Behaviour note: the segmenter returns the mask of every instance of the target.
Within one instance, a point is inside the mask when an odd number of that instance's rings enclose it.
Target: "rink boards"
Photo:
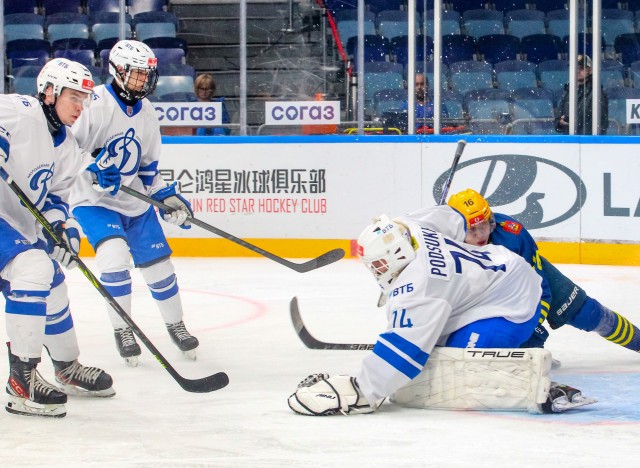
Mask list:
[[[451,165],[459,136],[425,137],[368,136],[364,137],[325,136],[321,137],[202,137],[164,137],[160,171],[167,181],[177,181],[182,195],[189,199],[199,219],[283,257],[312,257],[341,246],[349,256],[354,256],[353,241],[372,217],[384,213],[394,216],[422,207],[436,204]],[[521,221],[540,242],[542,253],[555,262],[640,265],[640,160],[632,137],[524,137],[506,138],[465,135],[468,144],[458,166],[449,194],[471,187],[483,193],[495,211],[514,216]],[[244,256],[252,252],[198,228],[183,230],[163,224],[172,247],[178,256]]]

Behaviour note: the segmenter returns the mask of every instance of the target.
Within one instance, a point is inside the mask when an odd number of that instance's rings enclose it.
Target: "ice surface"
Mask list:
[[[232,380],[227,388],[208,394],[191,394],[183,391],[144,348],[138,368],[127,368],[117,353],[102,299],[77,269],[68,273],[71,303],[81,348],[81,363],[104,367],[113,377],[117,395],[110,399],[70,398],[65,419],[24,418],[0,411],[0,466],[92,466],[339,467],[450,467],[635,466],[640,458],[640,357],[597,336],[568,327],[553,332],[547,346],[563,366],[554,374],[557,380],[576,386],[601,401],[581,411],[559,415],[531,415],[524,413],[454,412],[405,409],[386,403],[378,414],[317,418],[294,415],[285,402],[300,380],[312,372],[354,373],[366,351],[322,351],[306,349],[297,337],[289,320],[288,304],[293,295],[298,296],[303,319],[316,338],[336,342],[373,342],[384,324],[382,309],[377,309],[378,287],[363,266],[355,260],[348,260],[302,275],[266,259],[174,259],[183,297],[186,327],[201,340],[197,362],[187,361],[172,344],[140,275],[134,270],[134,320],[181,374],[192,379],[224,370]],[[560,269],[604,304],[640,324],[639,267],[560,265]],[[53,380],[50,360],[44,355],[41,370],[46,379]],[[0,359],[0,378],[7,379],[7,358]],[[3,320],[0,329],[6,339]]]

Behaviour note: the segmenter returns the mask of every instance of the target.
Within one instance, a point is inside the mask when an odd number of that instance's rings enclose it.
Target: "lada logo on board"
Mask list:
[[[465,185],[476,190],[482,194],[494,210],[510,215],[517,219],[529,229],[538,229],[561,223],[579,212],[586,200],[587,193],[585,185],[578,175],[570,169],[554,161],[534,156],[510,154],[479,157],[460,163],[454,176],[454,181],[464,181]],[[448,176],[448,170],[436,179],[433,191],[434,200],[440,200],[443,185]]]

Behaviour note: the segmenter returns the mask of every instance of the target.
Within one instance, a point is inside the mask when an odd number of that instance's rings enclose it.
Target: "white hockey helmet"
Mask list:
[[[134,99],[141,99],[152,93],[156,86],[158,77],[157,66],[157,59],[151,49],[145,44],[141,42],[133,40],[123,40],[116,43],[111,50],[109,56],[109,72],[116,80],[122,89],[128,94],[127,98]],[[141,82],[137,83],[132,78],[132,71],[141,71],[146,73],[146,80],[143,85]]]
[[[374,219],[372,224],[366,227],[359,237],[357,243],[358,254],[374,276],[384,292],[388,291],[392,283],[403,269],[416,258],[415,248],[408,228],[402,224],[392,220],[386,215],[381,215]]]
[[[63,58],[56,58],[44,65],[37,78],[37,89],[38,95],[44,94],[48,86],[53,86],[53,94],[56,99],[65,87],[88,94],[93,94],[94,82],[91,72],[82,64]]]

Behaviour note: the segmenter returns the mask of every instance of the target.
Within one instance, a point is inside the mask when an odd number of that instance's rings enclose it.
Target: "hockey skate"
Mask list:
[[[94,367],[85,367],[76,360],[70,362],[58,361],[53,360],[56,381],[64,392],[68,395],[78,396],[101,397],[110,397],[116,395],[112,385],[113,381],[110,375],[101,369]]]
[[[555,382],[551,382],[551,384],[547,401],[541,405],[542,411],[545,413],[560,413],[572,409],[591,404],[596,403],[598,399],[583,396],[581,390],[566,385]]]
[[[131,367],[136,367],[138,364],[138,357],[141,353],[141,349],[135,340],[133,332],[130,327],[115,329],[114,334],[117,347],[120,355],[124,358],[127,365]]]
[[[9,399],[6,408],[7,412],[20,415],[62,418],[66,415],[66,409],[67,395],[43,379],[36,369],[37,364],[35,359],[25,363],[9,351],[10,374],[6,389]]]
[[[190,334],[186,329],[183,321],[172,324],[166,324],[167,329],[173,341],[176,345],[183,353],[188,358],[194,360],[196,359],[196,349],[199,345],[198,339]]]

